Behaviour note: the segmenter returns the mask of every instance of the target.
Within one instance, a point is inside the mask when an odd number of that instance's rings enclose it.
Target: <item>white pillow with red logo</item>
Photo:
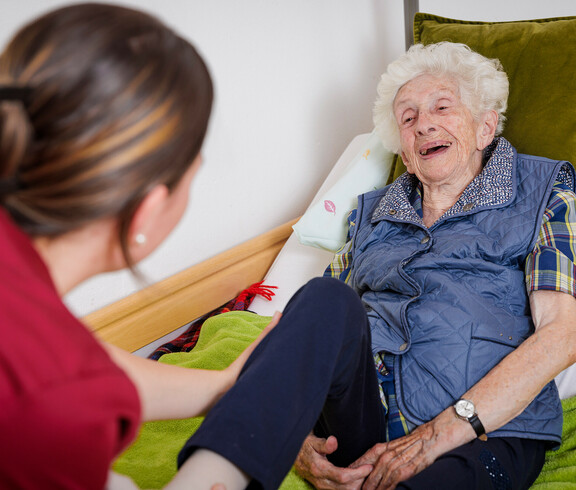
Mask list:
[[[345,242],[348,228],[347,217],[350,211],[357,206],[357,196],[366,192],[380,188],[386,185],[392,169],[394,154],[384,149],[378,136],[373,132],[366,139],[358,153],[347,166],[343,174],[334,185],[312,204],[293,228],[301,244],[315,247],[334,252],[343,246]]]

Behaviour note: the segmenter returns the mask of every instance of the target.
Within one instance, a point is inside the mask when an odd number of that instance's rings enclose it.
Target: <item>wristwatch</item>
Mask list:
[[[479,418],[478,418],[474,404],[470,401],[465,399],[460,399],[455,403],[454,408],[456,414],[460,419],[469,421],[473,428],[477,436],[481,440],[486,441],[487,439],[485,429]]]

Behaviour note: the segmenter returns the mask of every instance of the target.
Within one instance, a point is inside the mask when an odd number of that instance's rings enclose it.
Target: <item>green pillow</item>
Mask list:
[[[429,44],[444,41],[464,43],[474,50],[490,58],[499,58],[510,80],[510,94],[506,114],[507,118],[503,135],[522,153],[576,162],[576,17],[567,17],[507,22],[483,22],[455,20],[424,13],[417,13],[414,20],[414,35],[415,43]]]

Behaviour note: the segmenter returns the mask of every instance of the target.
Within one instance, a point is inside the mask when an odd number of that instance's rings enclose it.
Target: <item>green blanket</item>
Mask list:
[[[532,487],[533,490],[547,490],[576,489],[576,396],[562,401],[564,417],[562,440],[560,448],[556,451],[549,451],[546,456],[546,460],[541,473]]]
[[[118,459],[115,464],[115,471],[129,476],[142,488],[152,489],[161,488],[175,475],[177,454],[190,435],[197,429],[202,421],[201,417],[191,419],[163,421],[144,424],[137,439]],[[191,352],[166,354],[157,361],[191,368],[222,369],[232,362],[249,343],[254,340],[271,319],[242,311],[234,311],[212,317],[204,323],[197,345]],[[532,488],[536,490],[553,490],[576,489],[576,397],[563,401],[564,415],[563,443],[559,451],[549,451],[542,473]],[[291,470],[281,486],[282,490],[306,490],[312,488]]]

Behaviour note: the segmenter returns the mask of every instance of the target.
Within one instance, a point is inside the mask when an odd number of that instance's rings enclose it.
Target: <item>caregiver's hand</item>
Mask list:
[[[275,312],[270,322],[263,330],[260,335],[256,338],[254,342],[250,344],[226,370],[231,374],[233,380],[236,380],[241,371],[243,366],[257,346],[262,340],[278,323],[282,315],[280,312]]]
[[[338,444],[336,437],[331,436],[326,439],[317,437],[311,434],[305,440],[297,458],[295,464],[296,472],[308,481],[317,489],[340,489],[353,490],[361,488],[365,478],[369,475],[373,467],[369,464],[358,465],[354,468],[345,468],[337,467],[328,461],[327,456],[337,450]]]

